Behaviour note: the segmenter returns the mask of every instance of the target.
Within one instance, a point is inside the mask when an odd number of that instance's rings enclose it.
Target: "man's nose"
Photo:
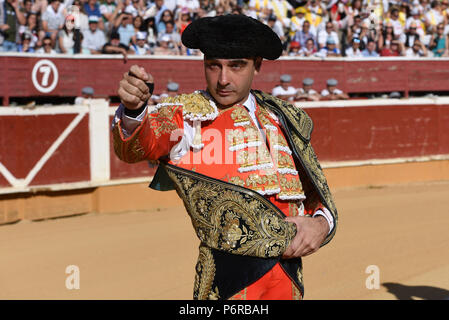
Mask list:
[[[224,68],[221,68],[220,73],[218,78],[218,82],[220,86],[225,86],[229,84],[228,73],[228,71],[226,67],[222,67]]]

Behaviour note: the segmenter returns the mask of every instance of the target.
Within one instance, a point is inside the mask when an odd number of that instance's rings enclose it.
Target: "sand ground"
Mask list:
[[[119,214],[92,214],[35,222],[23,221],[19,223],[0,226],[0,299],[191,299],[198,242],[193,232],[189,218],[178,200],[174,200],[174,208],[142,212],[131,212]],[[313,255],[304,258],[305,299],[449,299],[449,182],[430,183],[382,187],[333,190],[339,213],[339,228],[333,241]],[[66,267],[75,264],[79,269],[80,289],[66,289]],[[375,274],[365,272],[370,265],[377,269],[380,287],[371,289],[366,286],[367,278]],[[156,191],[148,190],[148,196],[158,197]]]

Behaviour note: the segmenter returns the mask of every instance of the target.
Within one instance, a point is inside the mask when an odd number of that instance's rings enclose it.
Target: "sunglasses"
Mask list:
[[[51,43],[45,43],[42,45],[47,46],[51,46]]]

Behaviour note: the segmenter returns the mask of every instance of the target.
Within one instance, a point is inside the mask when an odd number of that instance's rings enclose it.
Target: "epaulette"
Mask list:
[[[157,107],[162,107],[165,105],[169,105],[178,104],[183,106],[183,118],[193,121],[203,121],[214,120],[218,115],[218,110],[215,103],[208,97],[207,93],[201,91],[197,91],[190,94],[183,94],[173,97],[168,97],[163,100]]]

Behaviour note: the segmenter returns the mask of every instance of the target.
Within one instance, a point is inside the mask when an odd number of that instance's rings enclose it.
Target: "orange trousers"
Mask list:
[[[230,298],[230,300],[302,300],[302,295],[300,291],[294,283],[287,275],[280,265],[279,262],[268,272],[261,278],[252,284],[242,290]]]

